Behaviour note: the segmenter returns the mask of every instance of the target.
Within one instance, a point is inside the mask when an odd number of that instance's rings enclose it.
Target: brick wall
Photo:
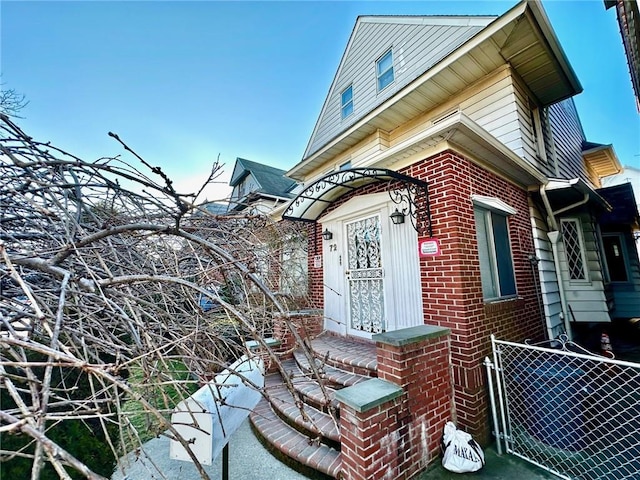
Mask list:
[[[454,421],[483,444],[490,440],[489,428],[488,401],[483,360],[490,352],[490,335],[494,334],[501,339],[520,341],[529,338],[539,340],[545,337],[543,314],[540,310],[536,292],[537,272],[529,262],[529,255],[535,252],[526,191],[500,178],[453,151],[446,151],[400,170],[405,174],[428,182],[433,231],[433,236],[440,240],[441,256],[420,259],[424,324],[451,328],[451,354],[455,407]],[[518,297],[510,300],[487,304],[483,300],[472,203],[471,198],[474,194],[497,197],[518,211],[508,221],[516,278]],[[387,183],[370,185],[335,202],[326,212],[332,211],[353,196],[380,192],[390,188]],[[311,280],[314,299],[321,303],[322,287],[322,270],[317,268]],[[420,236],[427,236],[426,222],[421,222]],[[321,243],[320,228],[316,225],[316,236]],[[423,217],[425,213],[424,202],[421,202]]]
[[[273,322],[273,335],[280,343],[277,351],[281,359],[285,359],[292,358],[293,351],[297,346],[294,331],[303,339],[312,339],[321,333],[323,329],[323,316],[321,310],[308,310],[310,311],[292,312],[275,316]]]
[[[457,426],[465,429],[484,444],[490,440],[485,372],[481,362],[490,352],[490,335],[494,334],[503,339],[519,341],[529,338],[541,339],[544,335],[544,322],[536,296],[537,273],[532,270],[528,256],[534,252],[533,238],[526,191],[506,181],[453,152],[445,152],[411,166],[404,173],[423,179],[430,183],[430,198],[434,236],[440,240],[442,256],[420,259],[424,318],[426,324],[443,326],[452,329],[451,348]],[[471,196],[475,194],[496,197],[518,210],[508,221],[517,285],[518,298],[494,303],[485,303],[483,299]]]
[[[422,325],[385,334],[375,335],[379,377],[336,392],[336,398],[340,403],[340,426],[342,457],[342,478],[353,480],[408,479],[413,477],[427,466],[438,454],[444,423],[451,418],[452,392],[449,358],[449,329]]]
[[[308,247],[308,257],[309,293],[308,291],[310,306],[313,308],[323,308],[324,298],[323,275],[322,264],[323,250],[322,252],[323,240],[321,234],[321,225],[319,223],[308,225],[307,229],[309,242]],[[320,267],[316,266],[318,259]]]

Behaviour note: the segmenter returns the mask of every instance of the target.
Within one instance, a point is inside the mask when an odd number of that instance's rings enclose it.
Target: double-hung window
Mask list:
[[[383,55],[378,59],[376,63],[377,83],[377,90],[381,91],[394,81],[394,76],[393,59],[392,50],[390,49]]]
[[[352,114],[354,110],[353,105],[353,88],[351,84],[342,92],[341,97],[341,113],[342,119],[344,119]]]
[[[511,296],[516,295],[516,287],[513,261],[508,228],[508,216],[514,214],[515,210],[503,202],[492,197],[486,197],[474,196],[474,211],[483,296],[485,300]]]

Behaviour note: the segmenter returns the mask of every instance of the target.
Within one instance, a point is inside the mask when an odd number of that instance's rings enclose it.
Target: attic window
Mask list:
[[[353,113],[353,91],[352,84],[342,92],[341,97],[341,110],[342,120],[349,116]]]
[[[394,81],[393,58],[391,49],[389,49],[383,56],[378,59],[376,63],[377,81],[377,88],[380,92]]]

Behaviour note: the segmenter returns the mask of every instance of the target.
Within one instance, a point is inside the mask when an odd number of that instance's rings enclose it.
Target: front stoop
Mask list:
[[[355,342],[339,337],[324,335],[310,342],[314,357],[321,379],[313,379],[308,357],[300,350],[294,352],[293,359],[283,362],[284,371],[292,383],[294,391],[289,390],[280,373],[268,375],[265,380],[265,390],[270,401],[263,399],[250,416],[255,432],[272,453],[306,474],[311,474],[316,478],[323,475],[330,478],[339,478],[342,468],[339,422],[339,404],[335,398],[335,391],[355,385],[376,376],[376,348],[374,343]]]

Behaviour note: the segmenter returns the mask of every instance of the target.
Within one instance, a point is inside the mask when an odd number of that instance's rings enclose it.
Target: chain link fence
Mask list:
[[[487,359],[495,427],[498,434],[498,444],[503,441],[508,452],[540,466],[563,478],[586,480],[607,480],[640,479],[640,365],[593,355],[567,340],[546,343],[554,348],[501,341],[492,338],[494,357],[493,363]]]

